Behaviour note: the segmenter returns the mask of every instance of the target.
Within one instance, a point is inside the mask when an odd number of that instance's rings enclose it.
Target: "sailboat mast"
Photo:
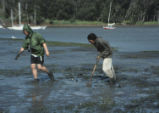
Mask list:
[[[19,1],[18,5],[19,17],[19,25],[21,25],[21,5]]]
[[[34,24],[36,25],[37,24],[36,21],[36,9],[34,7]]]
[[[111,11],[112,3],[111,1],[110,6],[108,19],[108,24],[109,24]]]
[[[11,25],[13,26],[14,25],[13,20],[13,10],[11,8]]]

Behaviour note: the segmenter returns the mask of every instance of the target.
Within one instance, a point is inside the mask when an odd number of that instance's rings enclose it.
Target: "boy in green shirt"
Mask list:
[[[45,39],[38,33],[32,31],[32,30],[29,25],[25,24],[23,28],[23,32],[26,36],[26,37],[22,46],[15,59],[16,60],[17,60],[21,53],[25,50],[29,50],[31,53],[31,67],[32,73],[34,77],[34,78],[37,82],[39,80],[38,77],[37,68],[42,71],[47,73],[48,75],[51,80],[54,80],[54,77],[51,71],[47,71],[49,70],[43,65],[44,61],[44,54],[45,52],[46,56],[49,56],[50,54],[47,47]]]

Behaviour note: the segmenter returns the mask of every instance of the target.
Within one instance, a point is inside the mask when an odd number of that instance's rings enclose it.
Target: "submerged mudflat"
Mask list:
[[[15,61],[14,58],[21,45],[22,41],[7,39],[9,40],[0,40],[0,55],[0,101],[0,112],[19,113],[87,113],[101,113],[112,112],[117,113],[130,112],[137,112],[141,113],[150,112],[159,112],[159,63],[158,65],[159,52],[155,51],[127,52],[120,52],[116,51],[114,52],[113,61],[117,77],[117,81],[116,85],[110,86],[108,82],[108,78],[104,76],[101,69],[102,61],[98,65],[92,82],[92,86],[88,88],[87,84],[89,80],[92,69],[96,59],[96,52],[95,48],[92,48],[85,45],[75,44],[72,47],[72,44],[62,44],[66,46],[63,46],[58,43],[53,43],[49,44],[49,49],[51,54],[49,57],[45,57],[45,65],[54,72],[55,80],[54,82],[51,82],[46,74],[39,72],[39,76],[40,82],[38,83],[34,82],[30,69],[30,56],[28,52],[26,52],[20,57],[18,61]]]

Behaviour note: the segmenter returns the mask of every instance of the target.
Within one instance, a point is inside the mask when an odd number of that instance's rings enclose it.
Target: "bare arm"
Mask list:
[[[99,60],[101,58],[100,53],[99,53],[96,58],[96,60]]]
[[[47,44],[45,43],[43,43],[43,45],[46,55],[49,56],[50,54],[48,50]]]
[[[23,52],[24,50],[24,48],[21,48],[17,55],[16,54],[15,60],[19,60],[18,59]]]

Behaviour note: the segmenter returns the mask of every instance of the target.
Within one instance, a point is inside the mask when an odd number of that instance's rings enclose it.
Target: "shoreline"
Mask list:
[[[107,23],[98,21],[83,21],[77,20],[73,21],[67,20],[46,20],[42,23],[37,25],[31,24],[29,25],[36,26],[40,26],[55,27],[100,27],[107,26]],[[149,27],[153,26],[157,26],[157,27],[159,26],[159,22],[155,21],[151,21],[147,22],[137,22],[136,24],[126,23],[117,23],[113,26],[118,27],[137,27],[139,26],[144,27],[151,26]],[[15,25],[18,25],[18,23],[15,23]],[[21,23],[24,24],[25,24],[25,22]]]
[[[71,27],[69,28],[74,27],[80,27],[78,28],[83,27],[89,27],[87,28],[92,27],[99,27],[100,28],[101,26],[101,29],[104,25],[103,26],[101,25],[69,25],[71,24],[67,25],[66,24],[62,25],[58,25],[56,24],[54,25],[42,24],[45,25],[49,28],[50,27]],[[115,27],[159,27],[159,23],[158,25],[115,25]],[[105,25],[105,26],[106,26],[107,25]]]
[[[60,27],[58,28],[63,27],[69,27],[69,28],[73,27],[71,28],[76,27],[80,27],[78,28],[82,27],[91,28],[91,27],[104,28],[102,27],[107,25],[95,25],[91,24],[93,25],[88,24],[88,25],[81,24],[81,25],[67,24],[59,24],[61,25],[55,24],[51,25],[47,24],[42,24],[42,26],[45,25],[43,26],[47,26],[47,28],[49,28],[56,27],[54,28],[58,27],[56,28]],[[159,27],[159,23],[158,25],[152,25],[154,24],[150,25],[120,25],[118,24],[113,27]]]
[[[107,26],[107,23],[98,21],[84,21],[76,20],[72,22],[73,21],[65,20],[56,20],[52,21],[46,20],[48,21],[44,21],[43,24],[40,25],[44,25],[50,27],[100,27]],[[117,23],[113,26],[118,27],[129,27],[134,26],[132,27],[137,26],[144,26],[142,27],[146,26],[144,27],[149,26],[159,26],[159,22],[154,21],[150,22],[152,21],[148,22],[144,22],[142,23],[140,22],[135,23],[137,24],[123,23]]]

